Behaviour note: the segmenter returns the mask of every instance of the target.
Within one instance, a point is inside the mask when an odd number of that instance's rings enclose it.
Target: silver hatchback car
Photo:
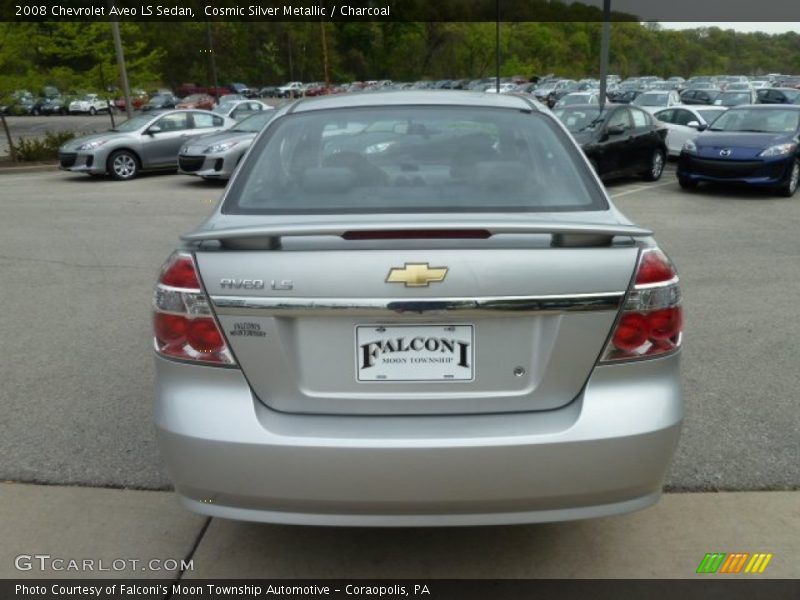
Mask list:
[[[161,270],[154,297],[154,339],[157,371],[155,417],[160,447],[182,503],[192,511],[226,518],[292,524],[383,526],[487,525],[565,520],[625,513],[655,504],[678,440],[683,414],[678,361],[683,325],[677,272],[646,229],[632,224],[614,207],[586,159],[559,121],[537,102],[523,97],[477,93],[403,91],[301,100],[283,108],[255,141],[211,217],[184,240]]]
[[[133,117],[107,132],[76,138],[64,144],[59,150],[60,169],[97,176],[107,174],[117,180],[130,180],[145,170],[175,170],[178,165],[178,152],[182,145],[199,136],[229,128],[236,124],[234,120],[208,111],[196,110],[173,110],[147,113]]]

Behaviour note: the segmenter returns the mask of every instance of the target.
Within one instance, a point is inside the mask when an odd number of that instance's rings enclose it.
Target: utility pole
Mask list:
[[[320,20],[321,35],[321,39],[323,54],[323,60],[324,74],[325,86],[328,87],[329,85],[329,75],[328,54],[327,45],[325,24],[324,19]]]
[[[217,70],[213,45],[213,41],[210,21],[207,21],[207,34],[210,57],[210,61],[213,86],[214,86],[214,94],[215,102],[218,103],[219,97],[219,90],[218,85]]]
[[[125,103],[127,117],[131,118],[133,109],[131,101],[129,84],[127,74],[123,48],[120,35],[119,22],[115,20],[111,22],[112,35],[115,46],[117,60],[120,72],[120,77],[122,85]],[[112,116],[112,127],[114,127],[113,118]],[[111,114],[111,110],[109,107],[109,114]]]
[[[606,102],[607,84],[609,58],[610,36],[611,4],[611,0],[604,0],[603,7],[603,18],[601,48],[600,81],[600,86],[599,103],[601,112]]]
[[[499,94],[500,92],[500,24],[500,0],[496,0],[496,93]]]

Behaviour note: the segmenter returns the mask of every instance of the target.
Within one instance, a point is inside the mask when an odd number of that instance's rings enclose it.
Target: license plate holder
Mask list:
[[[469,382],[474,380],[475,369],[474,360],[474,324],[429,324],[383,325],[356,325],[355,344],[356,378],[358,382]]]

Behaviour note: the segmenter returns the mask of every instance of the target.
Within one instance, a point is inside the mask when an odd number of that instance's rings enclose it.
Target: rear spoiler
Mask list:
[[[474,237],[487,237],[498,234],[541,234],[553,236],[553,246],[592,246],[609,245],[615,236],[638,237],[652,236],[653,231],[634,225],[588,223],[584,222],[552,221],[497,221],[460,223],[452,220],[447,221],[427,221],[423,223],[416,221],[394,221],[339,223],[282,223],[214,229],[201,229],[181,236],[182,240],[188,242],[218,241],[227,247],[242,249],[276,249],[280,247],[280,239],[286,237],[311,236],[328,236],[345,237],[349,234],[361,232],[389,233],[413,232],[415,237],[424,237],[424,232],[430,232],[432,237],[447,237],[440,234],[449,230],[456,232],[482,232],[488,235]]]

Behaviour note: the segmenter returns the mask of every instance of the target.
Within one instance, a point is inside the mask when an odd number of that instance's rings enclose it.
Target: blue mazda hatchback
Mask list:
[[[732,183],[771,188],[783,196],[790,197],[796,193],[800,179],[800,106],[772,105],[748,105],[732,108],[717,119],[709,129],[684,144],[680,156],[677,175],[680,186],[685,189],[695,188],[700,182]]]

